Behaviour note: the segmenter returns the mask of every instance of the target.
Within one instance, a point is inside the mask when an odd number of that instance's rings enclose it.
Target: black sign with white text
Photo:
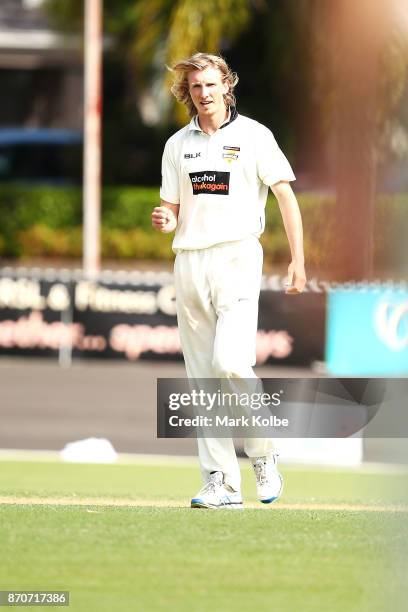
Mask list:
[[[63,351],[73,357],[102,357],[135,360],[142,358],[182,360],[182,355],[176,316],[175,291],[171,274],[139,273],[135,281],[133,274],[114,273],[97,281],[82,278],[78,275],[64,276],[55,271],[54,276],[30,274],[28,269],[26,274],[0,273],[0,354],[45,355],[58,355]],[[282,290],[261,290],[257,339],[257,361],[259,365],[269,363],[299,365],[307,365],[316,360],[323,360],[326,293],[309,292],[298,296],[286,296]]]

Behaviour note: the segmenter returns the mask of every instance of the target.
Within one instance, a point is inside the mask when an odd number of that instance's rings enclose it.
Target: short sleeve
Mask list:
[[[265,185],[271,186],[280,181],[294,181],[296,178],[290,165],[286,157],[279,147],[271,131],[261,124],[257,135],[256,148],[257,166],[257,170],[259,178]]]
[[[160,191],[160,197],[161,199],[173,204],[179,204],[180,200],[179,177],[172,150],[172,148],[168,140],[165,146],[162,158],[162,181]]]

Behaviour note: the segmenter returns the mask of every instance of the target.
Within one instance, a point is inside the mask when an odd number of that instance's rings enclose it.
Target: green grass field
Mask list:
[[[255,507],[255,490],[252,473],[243,468],[243,492],[251,507],[241,511],[216,511],[192,510],[186,505],[200,485],[197,467],[186,465],[135,464],[97,465],[78,465],[47,461],[34,462],[2,460],[0,464],[0,590],[70,590],[70,609],[77,611],[162,611],[171,609],[180,612],[277,610],[291,612],[405,611],[408,592],[405,585],[407,569],[408,511],[407,474],[395,472],[383,473],[347,470],[283,469],[285,488],[281,501],[270,507]]]

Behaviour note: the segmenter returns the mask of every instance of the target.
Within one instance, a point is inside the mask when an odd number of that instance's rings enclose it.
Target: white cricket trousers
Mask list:
[[[263,251],[258,239],[254,235],[243,240],[217,245],[206,249],[181,251],[177,253],[174,267],[178,325],[188,378],[227,378],[241,384],[240,391],[250,393],[253,388],[248,379],[257,379],[252,367],[256,362],[256,337],[260,286],[262,275]],[[240,490],[241,476],[232,438],[198,438],[198,452],[203,481],[207,482],[211,471],[223,471],[226,482],[236,490]],[[244,442],[244,450],[248,457],[264,456],[273,450],[273,441],[268,438],[247,438]]]

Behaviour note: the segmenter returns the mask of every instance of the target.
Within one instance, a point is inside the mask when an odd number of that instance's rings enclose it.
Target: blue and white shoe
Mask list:
[[[258,497],[261,502],[265,504],[271,503],[279,498],[282,492],[283,486],[283,479],[278,470],[277,463],[277,454],[272,454],[265,456],[251,459],[256,479],[256,485]]]
[[[219,509],[242,509],[243,506],[241,493],[232,489],[229,485],[224,482],[224,475],[221,471],[217,471],[210,474],[209,480],[191,501],[191,507],[194,508]]]

